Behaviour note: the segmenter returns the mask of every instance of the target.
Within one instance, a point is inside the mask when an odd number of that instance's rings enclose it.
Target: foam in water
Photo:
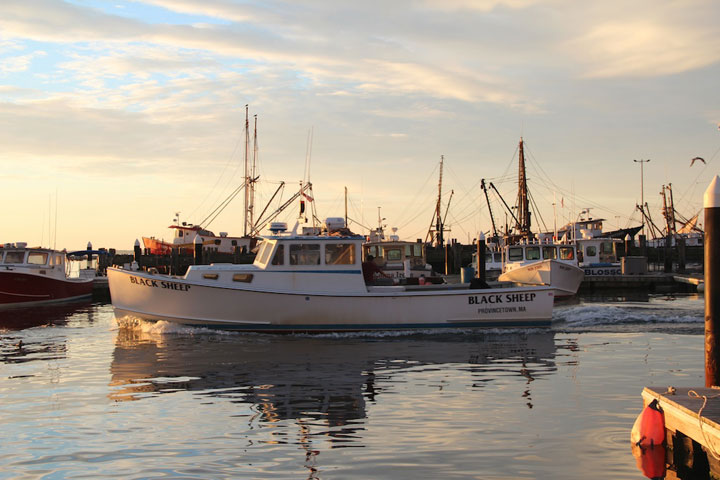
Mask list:
[[[601,304],[584,304],[555,310],[553,317],[554,322],[565,322],[567,326],[578,327],[605,325],[662,323],[685,324],[700,323],[704,321],[702,310],[696,305],[689,308],[685,305],[674,306],[667,303],[651,302],[645,303]]]
[[[163,320],[153,321],[147,321],[136,317],[128,316],[120,318],[116,318],[116,322],[120,328],[127,328],[140,330],[143,333],[153,335],[169,335],[173,334],[190,335],[200,334],[227,335],[233,333],[228,331],[198,327],[191,327],[176,323]]]

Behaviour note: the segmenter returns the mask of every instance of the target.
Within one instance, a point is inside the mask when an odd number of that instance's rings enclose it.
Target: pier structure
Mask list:
[[[644,407],[656,400],[663,414],[666,433],[665,460],[669,475],[664,478],[709,478],[720,479],[720,177],[715,176],[704,194],[705,235],[704,246],[705,333],[705,387],[645,387],[642,393]]]

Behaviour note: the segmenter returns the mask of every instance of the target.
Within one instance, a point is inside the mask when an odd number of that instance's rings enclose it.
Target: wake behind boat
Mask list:
[[[252,265],[219,264],[191,266],[183,277],[111,268],[107,270],[113,306],[117,317],[131,316],[149,320],[164,320],[186,324],[256,331],[304,332],[426,328],[550,326],[554,295],[553,287],[542,286],[472,289],[466,284],[374,286],[365,284],[361,260],[363,237],[356,235],[300,235],[282,232],[265,238]]]

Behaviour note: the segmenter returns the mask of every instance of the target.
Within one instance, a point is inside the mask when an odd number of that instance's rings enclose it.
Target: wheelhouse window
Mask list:
[[[422,244],[417,243],[413,245],[413,256],[416,257],[422,257]]]
[[[328,265],[350,265],[355,264],[355,244],[327,244],[325,247],[325,263]]]
[[[511,261],[522,261],[523,259],[523,248],[521,247],[510,247],[508,250],[508,260]]]
[[[284,265],[284,245],[280,243],[277,248],[272,261],[272,265]]]
[[[47,262],[49,254],[46,252],[29,252],[27,263],[33,265],[45,265]]]
[[[614,252],[614,246],[613,242],[602,242],[600,245],[600,250],[602,254],[613,254]]]
[[[320,265],[320,244],[291,244],[289,248],[290,265]]]
[[[556,246],[545,246],[543,247],[542,248],[543,258],[546,259],[556,259],[558,258]]]
[[[588,257],[595,257],[597,254],[596,246],[594,246],[590,245],[592,246],[587,246],[585,250],[585,255]]]
[[[51,265],[58,266],[62,265],[63,263],[63,258],[61,254],[55,254],[54,256],[53,254],[51,261]]]
[[[540,247],[527,247],[525,252],[527,261],[528,260],[539,260],[540,258]]]
[[[402,259],[402,253],[401,249],[395,248],[391,249],[385,249],[385,254],[387,262],[388,261],[398,261]]]
[[[25,252],[19,251],[9,251],[11,252],[7,252],[6,257],[4,263],[9,264],[18,264],[23,263]]]
[[[265,241],[258,246],[258,251],[256,257],[256,262],[261,264],[265,264],[269,261],[270,257],[275,245],[275,243]]]
[[[373,246],[368,247],[367,252],[368,255],[373,255],[371,256],[376,257],[380,256],[378,253],[378,247],[373,245]]]
[[[572,260],[575,258],[574,251],[573,247],[560,247],[560,259],[563,260]]]

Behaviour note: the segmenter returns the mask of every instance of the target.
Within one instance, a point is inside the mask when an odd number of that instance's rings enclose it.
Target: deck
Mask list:
[[[709,474],[711,478],[720,478],[720,389],[700,387],[696,388],[675,388],[673,392],[669,392],[670,387],[645,387],[642,393],[644,406],[656,398],[664,413],[668,452],[667,461],[670,466],[668,471],[677,477],[670,475],[666,478],[695,478],[687,475]],[[703,409],[705,397],[707,400]]]

